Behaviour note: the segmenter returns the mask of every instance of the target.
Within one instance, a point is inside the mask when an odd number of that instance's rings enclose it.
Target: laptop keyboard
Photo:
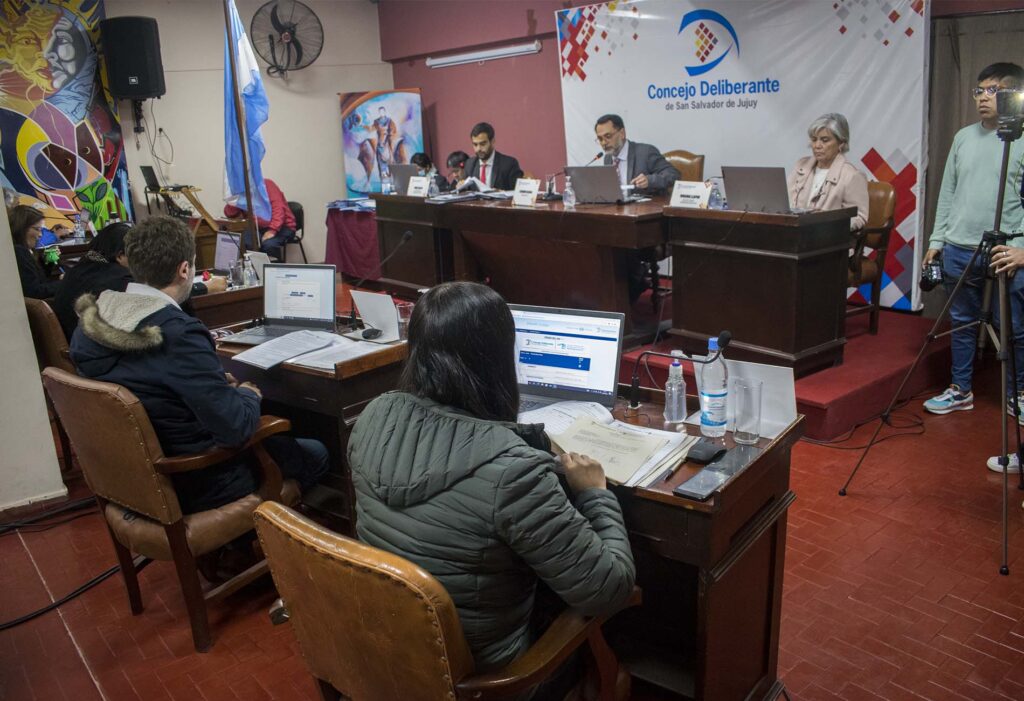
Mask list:
[[[251,338],[276,338],[287,334],[294,330],[289,328],[281,327],[273,327],[263,326],[255,328],[249,329],[238,334]]]
[[[521,399],[519,406],[519,413],[523,413],[529,411],[540,408],[547,405],[547,402],[529,399]]]

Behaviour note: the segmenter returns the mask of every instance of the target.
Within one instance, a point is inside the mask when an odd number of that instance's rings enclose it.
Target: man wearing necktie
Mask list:
[[[623,120],[619,115],[608,114],[599,118],[595,126],[595,132],[598,142],[605,154],[603,164],[614,166],[618,169],[620,185],[633,185],[636,190],[649,194],[661,193],[670,189],[679,176],[677,171],[653,145],[628,141]]]
[[[524,175],[516,158],[497,152],[494,148],[494,128],[488,123],[482,122],[475,125],[471,132],[471,140],[475,155],[465,164],[465,177],[475,177],[490,188],[501,190],[511,190],[515,188],[516,181]]]

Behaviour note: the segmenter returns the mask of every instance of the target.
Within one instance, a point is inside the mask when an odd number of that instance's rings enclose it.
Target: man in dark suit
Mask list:
[[[620,185],[632,184],[636,190],[651,194],[664,192],[672,188],[673,184],[679,177],[678,171],[664,158],[657,148],[651,145],[628,140],[622,118],[614,114],[608,114],[598,118],[595,128],[597,139],[605,154],[603,164],[615,166],[619,172]]]
[[[500,190],[513,190],[518,179],[524,176],[516,158],[494,151],[494,128],[488,123],[482,122],[475,125],[471,132],[471,139],[475,155],[468,160],[465,169],[465,177],[475,177],[489,187]]]

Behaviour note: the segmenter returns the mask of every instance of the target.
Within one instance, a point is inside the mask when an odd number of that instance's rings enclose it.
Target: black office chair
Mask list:
[[[309,263],[302,243],[304,235],[304,209],[301,203],[289,200],[288,205],[293,214],[296,223],[294,236],[288,242],[285,247],[285,251],[283,255],[286,262],[287,256],[287,245],[294,243],[299,245],[301,254],[303,258],[303,263]]]

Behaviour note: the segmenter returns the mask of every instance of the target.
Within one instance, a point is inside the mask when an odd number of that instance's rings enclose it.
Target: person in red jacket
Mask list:
[[[276,183],[267,177],[264,180],[271,208],[271,216],[269,220],[257,218],[257,223],[261,238],[259,250],[278,260],[284,260],[284,246],[295,237],[296,220],[293,213],[288,205],[287,199]],[[224,209],[225,216],[232,218],[240,218],[245,216],[245,211],[231,205],[226,205]],[[246,240],[247,248],[255,248],[250,241]]]

